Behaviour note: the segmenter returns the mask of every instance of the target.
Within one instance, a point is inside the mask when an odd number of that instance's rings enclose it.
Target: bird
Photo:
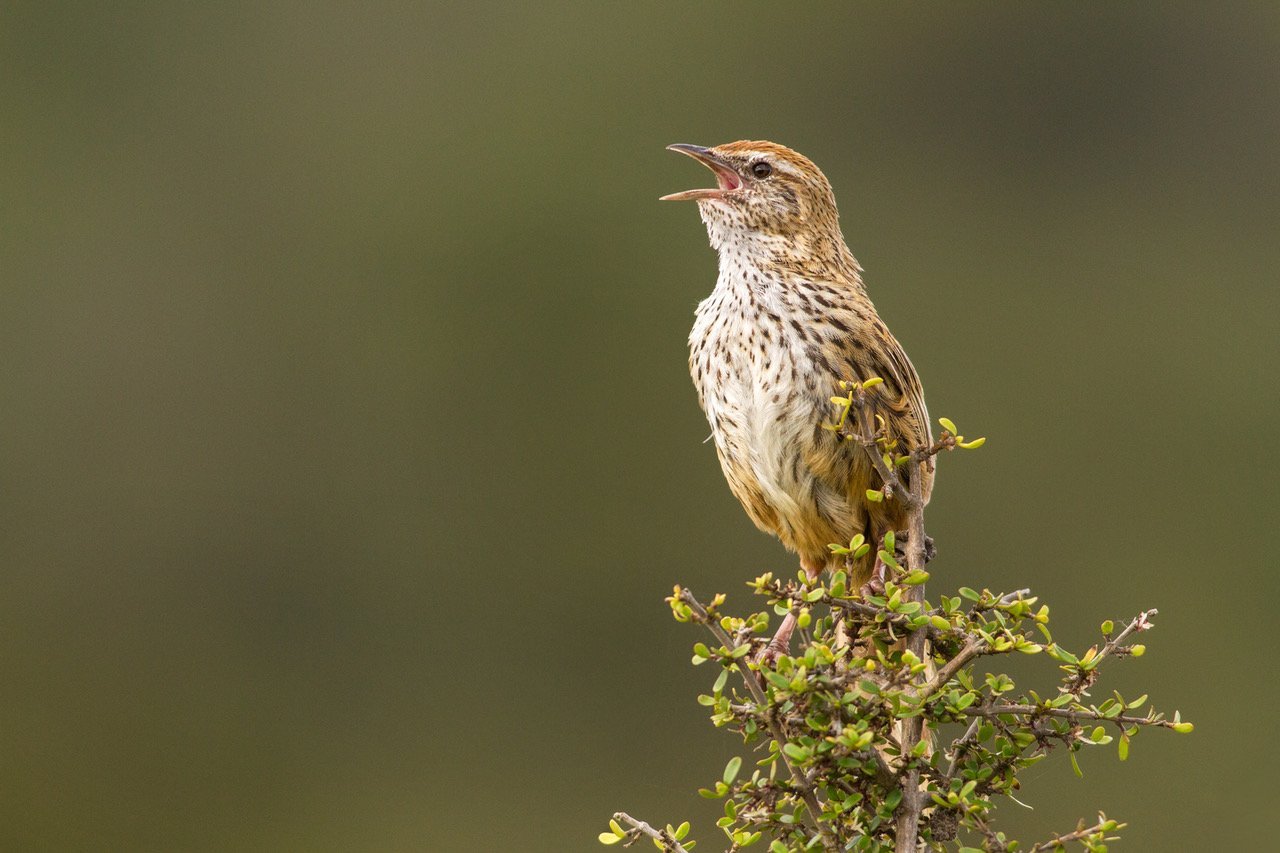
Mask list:
[[[695,159],[714,173],[717,186],[667,194],[662,201],[695,200],[718,260],[718,277],[712,293],[698,304],[689,341],[689,368],[728,487],[757,527],[777,537],[797,557],[806,576],[814,583],[827,568],[848,568],[854,585],[870,584],[883,568],[875,556],[886,534],[907,529],[907,517],[900,501],[870,499],[866,492],[883,486],[864,447],[826,428],[836,417],[831,398],[853,383],[877,377],[884,381],[869,395],[885,438],[903,453],[930,446],[932,435],[921,383],[913,365],[868,298],[860,267],[842,235],[834,193],[828,179],[812,161],[788,147],[768,141],[742,140],[712,147],[675,143],[667,148]],[[918,477],[920,497],[927,503],[935,477],[931,458],[899,469],[907,485]],[[831,544],[849,543],[859,533],[873,547],[857,561],[833,554]],[[775,657],[788,647],[795,614],[786,618],[765,651]]]

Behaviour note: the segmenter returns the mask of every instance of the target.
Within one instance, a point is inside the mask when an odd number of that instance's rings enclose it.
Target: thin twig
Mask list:
[[[883,455],[879,450],[874,408],[866,389],[859,385],[850,392],[851,405],[857,410],[858,433],[852,436],[866,451],[874,468],[883,482],[885,499],[898,500],[910,513],[923,508],[923,500],[916,490],[905,489],[895,469],[884,461]],[[920,543],[922,551],[924,543]],[[918,477],[912,479],[918,481]]]
[[[1084,695],[1097,679],[1099,665],[1105,658],[1114,654],[1122,654],[1126,651],[1122,644],[1133,632],[1150,630],[1153,626],[1150,620],[1159,611],[1152,609],[1141,613],[1136,617],[1118,634],[1114,636],[1092,657],[1086,663],[1082,661],[1077,671],[1065,680],[1065,684],[1059,687],[1060,692],[1077,696]]]
[[[1098,822],[1092,826],[1078,829],[1073,832],[1061,835],[1053,839],[1039,843],[1028,849],[1028,853],[1040,853],[1063,848],[1067,843],[1084,839],[1096,834],[1114,830],[1125,826],[1108,820],[1100,813]],[[1108,824],[1112,824],[1112,829],[1107,829]]]
[[[630,833],[636,834],[627,844],[637,840],[640,835],[648,836],[661,844],[664,853],[691,853],[688,849],[683,846],[669,833],[665,830],[656,829],[647,823],[622,812],[618,812],[613,815],[614,820],[622,824],[630,824]]]
[[[952,742],[950,749],[951,757],[945,775],[948,779],[954,775],[961,753],[967,745],[975,740],[981,723],[981,718],[975,717],[963,735]]]
[[[1128,636],[1133,632],[1150,630],[1153,626],[1151,618],[1158,614],[1158,610],[1153,608],[1139,614],[1118,634],[1111,639],[1096,656],[1095,660],[1100,661],[1117,650]]]
[[[1162,727],[1172,729],[1178,724],[1171,720],[1125,715],[1108,716],[1100,711],[1088,709],[1054,708],[1030,704],[1005,703],[964,709],[959,713],[972,717],[996,718],[1002,715],[1024,716],[1032,718],[1049,717],[1066,719],[1073,724],[1086,721],[1091,722],[1109,722],[1118,725],[1138,725]]]
[[[933,679],[920,690],[919,696],[921,700],[928,698],[946,685],[955,674],[973,659],[985,653],[988,648],[985,641],[975,639],[970,641],[961,649],[959,653],[938,670]]]

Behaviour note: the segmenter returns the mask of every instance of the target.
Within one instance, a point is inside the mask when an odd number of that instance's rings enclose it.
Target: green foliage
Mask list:
[[[992,826],[993,808],[1020,788],[1019,774],[1055,749],[1065,750],[1079,775],[1078,751],[1114,744],[1120,761],[1126,760],[1139,729],[1155,726],[1190,733],[1192,724],[1146,709],[1146,693],[1130,700],[1116,690],[1099,700],[1093,694],[1103,661],[1141,656],[1146,649],[1129,638],[1150,628],[1155,609],[1140,614],[1117,632],[1114,620],[1102,622],[1100,642],[1077,654],[1055,642],[1049,628],[1049,608],[1024,589],[1005,595],[963,587],[932,602],[925,598],[924,502],[917,479],[905,483],[896,472],[905,464],[923,462],[946,450],[980,448],[986,439],[965,440],[952,420],[941,418],[942,433],[931,445],[902,453],[875,409],[874,394],[882,379],[838,383],[845,395],[830,398],[839,413],[825,428],[864,447],[883,487],[865,491],[869,502],[896,501],[909,518],[904,567],[892,531],[878,544],[859,536],[829,549],[848,566],[874,549],[883,579],[855,589],[846,571],[835,571],[826,583],[814,583],[802,572],[786,582],[766,573],[748,585],[768,606],[740,617],[723,612],[723,593],[704,605],[679,585],[667,600],[677,621],[702,625],[712,639],[693,646],[692,664],[718,668],[710,692],[697,697],[715,726],[735,731],[758,756],[747,774],[740,756],[731,760],[713,786],[699,789],[700,796],[724,801],[724,815],[717,823],[734,853],[768,839],[770,853],[858,851],[868,853],[944,850],[1039,853],[1077,843],[1092,853],[1105,853],[1121,824],[1100,814],[1097,822],[1027,847]],[[688,824],[659,830],[620,812],[601,842],[630,844],[644,835],[666,853],[686,853]],[[1049,690],[1022,689],[997,665],[1000,657],[1015,654],[1038,655],[1057,664],[1057,685]],[[781,654],[766,640],[772,616],[794,616],[800,640],[795,654]]]
[[[1066,750],[1079,773],[1075,752],[1112,745],[1124,761],[1140,728],[1155,726],[1189,732],[1190,724],[1144,708],[1148,696],[1092,695],[1102,661],[1137,656],[1141,647],[1127,642],[1133,634],[1149,629],[1153,610],[1132,620],[1118,633],[1108,619],[1098,643],[1079,653],[1053,641],[1048,608],[1025,590],[1005,595],[963,587],[932,602],[919,600],[927,572],[898,569],[889,541],[881,556],[893,571],[882,592],[864,595],[839,571],[821,586],[763,575],[749,585],[769,606],[744,615],[725,614],[723,594],[704,605],[679,586],[668,600],[676,620],[703,625],[712,640],[694,644],[692,663],[716,669],[709,693],[697,697],[715,726],[733,731],[756,753],[753,764],[736,757],[700,796],[724,800],[724,816],[717,822],[734,852],[760,843],[772,851],[840,850],[892,851],[908,777],[920,780],[920,839],[931,849],[1026,851],[1058,849],[1070,841],[1101,852],[1121,824],[1100,816],[1097,823],[1039,845],[1025,846],[991,827],[992,807],[1018,790],[1020,771],[1044,759],[1055,748]],[[997,666],[1001,655],[1040,655],[1056,664],[1058,684],[1048,692],[1020,687]],[[756,655],[770,633],[771,615],[789,612],[799,616],[799,648],[767,665]],[[687,850],[686,825],[666,831],[675,845],[654,837],[658,850]],[[640,831],[615,825],[600,838],[610,844],[639,837]],[[836,554],[863,554],[869,543],[858,540],[832,548]],[[919,724],[924,734],[904,755],[904,730]],[[928,640],[923,657],[907,649],[912,635]]]

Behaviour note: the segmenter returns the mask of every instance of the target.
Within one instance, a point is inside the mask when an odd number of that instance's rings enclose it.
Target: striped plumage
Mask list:
[[[704,163],[717,174],[717,188],[676,193],[667,199],[696,199],[713,247],[719,252],[719,277],[713,293],[699,305],[690,339],[690,367],[701,405],[712,428],[717,453],[730,488],[758,527],[779,537],[813,577],[832,562],[828,544],[848,542],[858,532],[877,544],[889,531],[906,529],[898,502],[870,502],[865,491],[881,486],[862,447],[821,428],[838,414],[829,399],[840,392],[838,381],[881,377],[885,382],[874,393],[889,434],[905,450],[929,444],[932,437],[920,382],[911,363],[866,296],[859,266],[843,240],[833,193],[825,176],[805,157],[776,143],[742,141],[711,148],[672,146]],[[905,477],[921,477],[926,501],[932,486],[932,467],[924,464]],[[854,568],[857,583],[871,577],[870,558]]]

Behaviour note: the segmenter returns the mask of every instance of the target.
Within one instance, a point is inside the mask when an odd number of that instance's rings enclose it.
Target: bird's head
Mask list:
[[[806,157],[784,146],[769,141],[738,141],[710,148],[684,144],[669,145],[669,149],[692,157],[711,169],[717,180],[717,187],[690,190],[664,196],[661,200],[696,200],[713,242],[718,248],[728,242],[739,242],[756,237],[778,240],[838,235],[837,210],[831,186],[821,171]]]

